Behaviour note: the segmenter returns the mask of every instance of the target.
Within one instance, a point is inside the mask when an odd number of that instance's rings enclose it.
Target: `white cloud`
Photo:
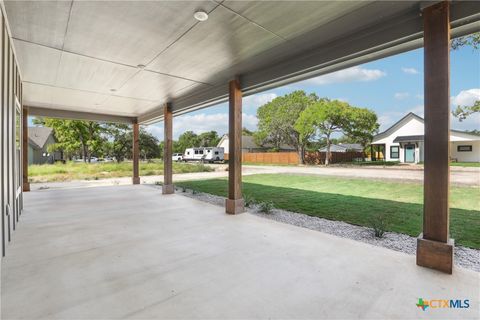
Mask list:
[[[386,72],[376,69],[369,69],[363,68],[359,66],[354,67],[338,71],[328,74],[324,75],[304,81],[304,83],[307,83],[315,85],[323,85],[337,83],[356,82],[360,81],[362,82],[373,81],[386,76]]]
[[[404,73],[409,74],[417,74],[419,73],[418,70],[414,69],[416,68],[411,68],[403,67],[402,70]]]
[[[255,94],[244,98],[242,102],[243,102],[243,108],[251,108],[256,109],[261,106],[271,101],[277,97],[277,93],[265,93],[261,94]]]
[[[451,105],[456,107],[456,106],[460,105],[461,106],[468,106],[473,105],[476,100],[480,100],[480,88],[476,88],[472,89],[466,90],[461,91],[458,95],[454,96],[451,97]]]
[[[478,129],[480,126],[480,114],[476,113],[471,115],[464,120],[459,122],[458,118],[452,116],[451,119],[451,127],[452,129],[463,130],[471,130]]]
[[[382,113],[378,115],[378,122],[380,125],[380,132],[381,132],[387,129],[392,125],[403,117],[410,112],[412,112],[421,117],[424,117],[424,108],[423,104],[420,104],[408,109],[407,109],[403,111],[395,111],[397,110],[387,111]]]
[[[394,94],[394,98],[398,100],[402,100],[407,98],[411,95],[407,92],[398,92]]]
[[[421,117],[424,117],[424,105],[422,104],[420,104],[408,110],[407,111],[406,113],[412,112]]]
[[[173,133],[174,139],[178,139],[179,136],[186,131],[192,131],[198,134],[213,130],[217,131],[220,136],[228,132],[228,113],[220,113],[212,114],[200,113],[202,114],[188,115],[188,114],[176,117],[173,118]],[[251,130],[256,130],[258,120],[256,116],[244,113],[242,117],[243,126]],[[163,128],[163,122],[149,126],[145,129],[148,131],[161,140],[162,140],[164,135]]]

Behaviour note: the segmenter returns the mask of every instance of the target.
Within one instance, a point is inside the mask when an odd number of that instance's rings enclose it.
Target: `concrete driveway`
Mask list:
[[[243,175],[261,174],[265,173],[276,174],[294,174],[347,177],[350,178],[361,178],[381,180],[389,180],[406,181],[422,183],[423,179],[423,170],[398,167],[373,168],[361,167],[338,167],[308,166],[271,166],[243,165]],[[35,183],[31,185],[31,190],[48,189],[71,188],[78,188],[102,186],[117,185],[127,185],[131,184],[131,177],[124,177],[118,178],[84,181],[57,182],[43,183]],[[452,185],[475,186],[480,186],[480,168],[468,168],[452,167],[450,177]],[[228,176],[227,165],[211,165],[217,170],[213,172],[187,173],[185,174],[173,174],[173,181],[198,180],[213,178],[220,178]],[[141,176],[141,183],[152,184],[163,181],[163,176]]]

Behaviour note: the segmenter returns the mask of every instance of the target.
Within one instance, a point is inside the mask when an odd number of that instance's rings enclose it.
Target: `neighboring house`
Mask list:
[[[413,113],[409,113],[399,121],[383,132],[375,136],[372,143],[373,147],[379,147],[384,150],[386,161],[398,161],[406,163],[416,163],[424,161],[424,119]],[[452,161],[465,162],[480,162],[480,136],[471,133],[455,130],[450,130],[450,157]]]
[[[255,143],[253,136],[249,136],[243,135],[242,138],[242,153],[262,152],[266,152],[272,149],[273,145],[268,144],[263,146],[260,146]],[[225,134],[218,143],[217,147],[224,147],[224,153],[227,154],[229,153],[229,139],[227,134]],[[281,152],[291,152],[296,151],[294,147],[287,145],[281,145],[278,151]]]
[[[53,132],[52,128],[42,127],[29,127],[28,130],[29,145],[28,148],[28,164],[36,164],[53,163],[57,160],[62,159],[61,152],[54,152],[50,153],[47,147],[57,142],[56,141]]]
[[[345,153],[346,152],[364,152],[363,148],[361,144],[345,144],[339,143],[341,144],[332,144],[330,147],[330,152],[334,153],[335,152]],[[319,148],[319,152],[327,152],[327,148],[326,146],[320,149]]]

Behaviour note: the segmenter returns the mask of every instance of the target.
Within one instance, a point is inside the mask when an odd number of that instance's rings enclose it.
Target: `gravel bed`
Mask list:
[[[255,205],[248,208],[249,213],[265,218],[330,234],[341,237],[360,241],[413,255],[416,253],[416,238],[403,234],[391,232],[386,232],[382,238],[375,237],[371,228],[353,225],[344,222],[334,221],[279,209],[273,209],[271,213],[267,214],[260,212],[258,206]],[[460,246],[456,246],[454,251],[455,257],[454,261],[456,265],[479,272],[480,272],[480,250],[473,249]],[[225,198],[219,196],[203,193],[193,193],[189,190],[185,193],[178,189],[178,194],[216,205],[224,206]]]

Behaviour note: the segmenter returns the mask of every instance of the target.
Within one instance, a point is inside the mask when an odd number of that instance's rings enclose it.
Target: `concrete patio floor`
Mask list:
[[[383,319],[446,318],[479,319],[480,274],[456,267],[452,276],[416,266],[413,256],[245,214],[234,216],[225,215],[223,208],[177,195],[163,196],[157,187],[142,185],[74,189],[36,191],[25,194],[25,210],[2,264],[2,319],[88,319],[129,318],[133,319],[172,318],[195,319],[206,318],[227,319],[238,318],[370,318]],[[419,299],[470,299],[470,309],[429,309],[423,311],[415,305]]]

